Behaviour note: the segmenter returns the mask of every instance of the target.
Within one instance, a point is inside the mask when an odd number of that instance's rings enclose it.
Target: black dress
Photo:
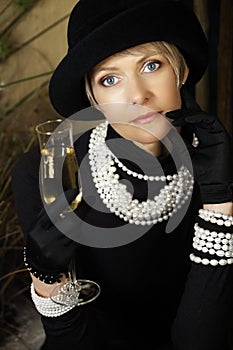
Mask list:
[[[52,318],[42,316],[42,321],[46,334],[46,340],[42,350],[68,349],[87,350],[150,348],[160,350],[231,350],[230,335],[232,329],[233,311],[233,265],[212,267],[190,262],[189,254],[193,252],[192,243],[195,223],[198,211],[202,206],[199,188],[195,182],[190,204],[182,220],[172,232],[166,234],[166,222],[164,221],[155,225],[137,239],[127,244],[110,248],[95,247],[79,244],[77,255],[77,269],[79,277],[87,278],[95,281],[101,285],[101,294],[94,302],[74,309],[60,317]],[[22,229],[26,235],[42,206],[38,183],[39,153],[37,149],[24,154],[14,169],[12,180],[15,203]],[[77,213],[86,223],[102,228],[122,227],[125,223],[112,213],[108,212],[101,201],[97,199],[94,206],[90,205],[91,195],[96,192],[94,185],[90,186],[91,176],[87,157],[89,130],[76,141],[75,147],[81,171],[83,191],[89,194],[88,201],[84,199]],[[121,179],[129,180],[133,186],[134,196],[140,200],[146,200],[148,193],[148,188],[144,181],[129,176],[118,168]],[[171,156],[157,158],[166,175],[176,171]],[[148,171],[153,157],[127,141],[133,152],[138,152],[138,157],[143,157]],[[119,156],[126,165],[133,170],[139,171],[137,165],[124,158],[124,144]],[[119,137],[109,126],[107,140]],[[132,225],[133,233],[136,225]]]

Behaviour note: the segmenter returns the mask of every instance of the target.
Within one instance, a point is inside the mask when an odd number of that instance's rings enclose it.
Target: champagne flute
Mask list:
[[[67,119],[57,119],[55,120],[48,120],[36,126],[36,131],[38,138],[41,155],[40,172],[40,187],[43,201],[45,206],[49,205],[59,197],[63,191],[63,187],[66,190],[77,189],[78,167],[73,146],[73,133],[72,122]],[[96,299],[100,293],[100,287],[96,282],[85,279],[77,279],[74,258],[72,258],[68,268],[68,278],[55,287],[50,296],[51,300],[58,304],[68,306],[79,306],[90,302]],[[76,209],[82,200],[82,187],[80,187],[78,194],[69,206],[65,208],[59,215],[61,216]]]

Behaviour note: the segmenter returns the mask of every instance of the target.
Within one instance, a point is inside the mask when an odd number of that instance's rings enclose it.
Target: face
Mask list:
[[[106,117],[119,134],[126,138],[137,142],[152,148],[159,140],[165,136],[169,129],[170,123],[166,120],[165,113],[181,107],[181,99],[174,72],[168,60],[162,54],[145,54],[139,51],[136,55],[121,53],[114,55],[103,61],[94,68],[91,77],[91,85],[93,94],[97,103],[103,111]]]

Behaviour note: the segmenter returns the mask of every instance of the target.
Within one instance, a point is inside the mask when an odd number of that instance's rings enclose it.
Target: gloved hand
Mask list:
[[[49,205],[49,217],[44,207],[41,211],[36,222],[28,234],[26,244],[26,257],[27,263],[31,269],[32,274],[46,283],[53,283],[57,280],[59,283],[61,273],[67,274],[68,266],[77,247],[77,243],[66,236],[61,232],[58,229],[52,222],[56,223],[60,220],[69,220],[69,212],[67,212],[65,219],[63,212],[68,209],[64,207],[64,203],[59,196],[57,200]],[[68,203],[71,203],[75,198],[77,194],[77,189],[66,191],[65,193]]]
[[[185,86],[181,88],[182,108],[166,113],[166,116],[174,120],[172,124],[175,126],[182,126],[181,134],[189,151],[193,166],[195,179],[199,182],[203,204],[220,203],[232,201],[232,193],[231,186],[233,182],[233,143],[232,138],[227,132],[222,124],[217,117],[208,114],[201,109]],[[197,147],[192,146],[193,136],[194,132],[199,142]]]

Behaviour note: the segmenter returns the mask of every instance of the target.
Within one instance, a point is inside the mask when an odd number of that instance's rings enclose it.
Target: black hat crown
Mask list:
[[[69,22],[68,27],[68,44],[70,49],[76,45],[77,41],[81,40],[94,30],[110,19],[115,17],[115,16],[132,8],[143,6],[147,3],[151,3],[151,1],[143,0],[98,0],[98,7],[95,0],[80,0],[73,9],[71,13]],[[175,0],[171,1],[167,0],[153,0],[154,3],[174,2]]]

